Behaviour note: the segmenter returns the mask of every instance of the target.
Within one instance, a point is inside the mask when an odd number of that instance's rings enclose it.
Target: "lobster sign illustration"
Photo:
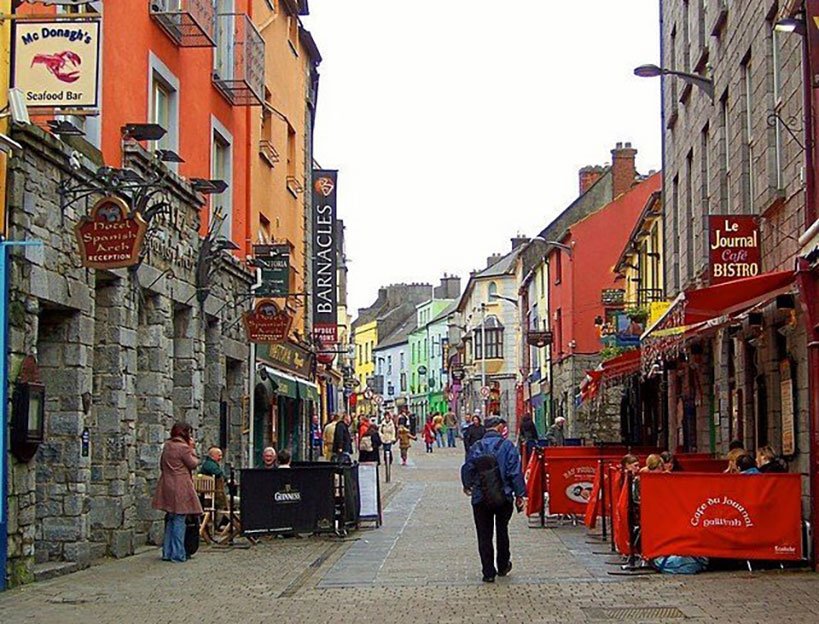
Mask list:
[[[80,77],[79,67],[82,63],[81,57],[76,53],[69,50],[64,51],[52,54],[38,54],[34,56],[31,65],[43,64],[60,82],[71,83],[76,82]]]

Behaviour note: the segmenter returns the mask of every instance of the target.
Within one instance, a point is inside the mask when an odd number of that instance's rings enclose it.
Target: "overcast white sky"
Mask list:
[[[370,305],[381,285],[406,281],[437,283],[444,272],[459,274],[465,286],[470,269],[483,268],[487,255],[510,250],[509,238],[518,233],[534,236],[577,195],[577,170],[587,164],[607,164],[616,141],[631,141],[638,150],[637,170],[660,169],[659,80],[634,78],[631,69],[640,64],[659,61],[658,0],[588,0],[584,2],[459,0],[408,3],[395,0],[310,0],[311,15],[304,19],[323,55],[314,156],[323,167],[339,169],[339,215],[347,225],[350,311]]]

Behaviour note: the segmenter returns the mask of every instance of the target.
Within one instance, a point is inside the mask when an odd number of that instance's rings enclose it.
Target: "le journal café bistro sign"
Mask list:
[[[710,284],[714,285],[738,279],[758,276],[761,272],[761,254],[759,228],[757,217],[742,215],[711,215],[709,219],[709,250]]]

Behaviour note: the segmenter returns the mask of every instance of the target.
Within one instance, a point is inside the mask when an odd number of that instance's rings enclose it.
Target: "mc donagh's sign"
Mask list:
[[[93,206],[90,216],[83,217],[75,227],[75,235],[80,249],[82,266],[89,268],[110,269],[128,267],[138,263],[147,227],[146,223],[139,214],[129,214],[128,206],[124,201],[116,197],[109,196],[103,198]]]
[[[260,300],[256,304],[252,312],[246,313],[244,319],[248,340],[253,343],[280,343],[287,339],[293,318],[284,310],[279,308],[273,300]]]
[[[761,273],[761,254],[759,228],[756,216],[734,215],[711,215],[709,219],[709,249],[710,283],[714,285],[742,278],[753,277]]]

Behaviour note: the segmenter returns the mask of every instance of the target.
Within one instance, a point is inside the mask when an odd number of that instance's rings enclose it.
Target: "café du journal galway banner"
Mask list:
[[[45,22],[15,22],[14,40],[14,86],[23,90],[27,107],[40,108],[93,107],[98,105],[100,22],[87,20],[67,21],[62,20]]]

